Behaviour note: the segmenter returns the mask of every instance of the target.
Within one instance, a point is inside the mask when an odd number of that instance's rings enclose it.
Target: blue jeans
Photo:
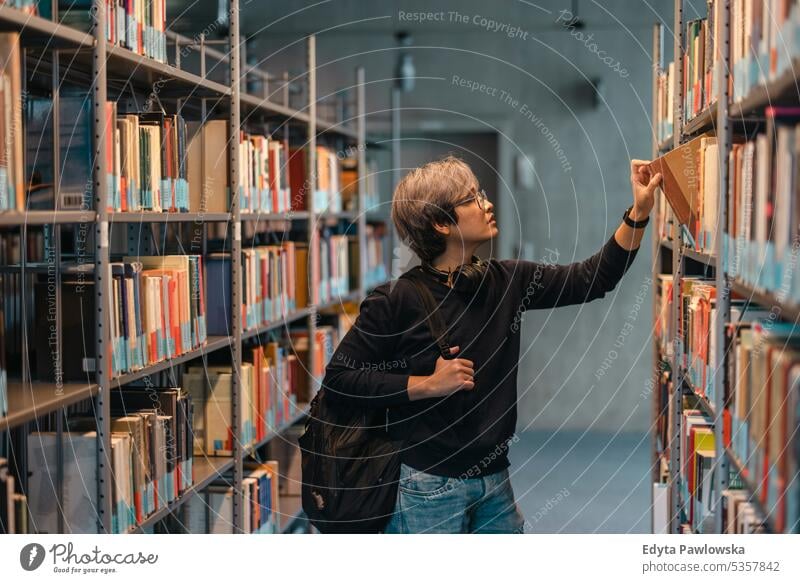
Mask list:
[[[469,478],[454,478],[429,474],[401,464],[398,494],[394,512],[385,530],[386,534],[409,533],[524,533],[524,519],[515,501],[507,469],[484,476]]]

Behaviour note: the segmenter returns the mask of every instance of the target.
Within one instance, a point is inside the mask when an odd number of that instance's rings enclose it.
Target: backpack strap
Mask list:
[[[407,274],[407,278],[413,283],[423,304],[424,309],[427,315],[427,321],[432,337],[436,342],[442,357],[446,359],[452,359],[454,355],[450,354],[450,345],[447,333],[446,325],[440,311],[437,309],[435,299],[425,284],[419,280],[418,276],[413,271]]]

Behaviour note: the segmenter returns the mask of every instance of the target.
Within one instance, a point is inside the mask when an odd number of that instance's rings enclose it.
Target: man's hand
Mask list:
[[[446,396],[463,389],[470,390],[474,388],[474,363],[467,359],[456,358],[447,360],[440,356],[437,360],[433,374],[429,376],[410,376],[408,384],[409,399],[414,400]],[[455,354],[461,349],[457,346],[451,348],[451,354]]]
[[[651,161],[634,159],[631,162],[631,181],[634,199],[633,208],[630,214],[630,218],[635,221],[643,220],[648,216],[654,205],[654,193],[655,189],[661,182],[662,177],[661,173],[656,173],[652,176],[648,166]]]

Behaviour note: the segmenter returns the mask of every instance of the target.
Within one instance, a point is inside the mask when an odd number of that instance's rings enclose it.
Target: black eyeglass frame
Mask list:
[[[486,211],[488,207],[488,197],[486,194],[484,189],[480,189],[475,191],[474,193],[463,199],[457,202],[456,202],[454,206],[458,206],[472,202],[474,200],[476,200],[480,209]]]

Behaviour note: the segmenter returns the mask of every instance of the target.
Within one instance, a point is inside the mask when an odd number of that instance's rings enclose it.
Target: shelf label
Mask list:
[[[99,221],[99,245],[101,249],[108,248],[109,235],[108,234],[108,223],[105,221]]]

